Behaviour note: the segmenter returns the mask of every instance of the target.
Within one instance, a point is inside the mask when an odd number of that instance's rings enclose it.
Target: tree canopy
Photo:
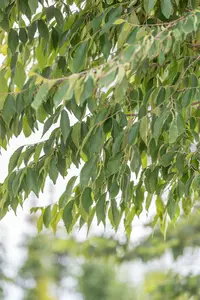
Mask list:
[[[132,220],[144,210],[149,210],[152,200],[156,203],[154,223],[159,222],[163,233],[165,233],[169,217],[173,222],[178,218],[181,208],[187,215],[191,210],[199,193],[200,178],[199,173],[199,87],[200,12],[198,0],[145,0],[141,1],[105,0],[59,0],[54,1],[46,0],[1,0],[0,5],[0,52],[3,59],[0,72],[0,146],[6,149],[10,139],[23,133],[27,138],[42,126],[44,139],[33,145],[23,145],[12,154],[8,168],[8,175],[0,187],[2,217],[11,209],[16,210],[33,191],[37,197],[44,188],[48,175],[55,185],[59,174],[65,178],[73,164],[80,169],[80,175],[71,177],[62,195],[54,205],[32,209],[42,211],[38,223],[38,230],[42,229],[43,224],[56,230],[57,224],[62,217],[68,233],[76,223],[90,225],[95,215],[99,223],[105,224],[108,217],[113,227],[117,229],[122,219],[126,233],[130,236]]]

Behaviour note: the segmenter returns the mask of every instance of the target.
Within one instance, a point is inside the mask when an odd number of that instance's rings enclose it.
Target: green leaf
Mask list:
[[[90,179],[93,173],[96,168],[96,158],[95,156],[91,158],[86,162],[81,170],[80,175],[80,183],[82,187],[87,186]]]
[[[49,130],[53,123],[53,116],[51,116],[51,117],[47,119],[44,125],[42,136],[44,136],[45,133]]]
[[[179,135],[179,132],[177,126],[177,120],[175,117],[171,124],[169,130],[169,142],[170,144],[175,143]]]
[[[184,93],[184,95],[182,101],[183,108],[184,106],[185,108],[188,107],[192,100],[193,92],[193,91],[194,90],[190,89],[188,90]]]
[[[26,174],[28,188],[32,191],[33,191],[38,198],[39,195],[39,186],[37,174],[35,169],[31,168],[28,168],[27,171],[27,176]]]
[[[27,44],[26,43],[28,39],[28,37],[27,32],[25,28],[20,28],[19,34],[19,38],[20,40],[23,44]]]
[[[11,51],[13,55],[14,54],[17,48],[19,43],[19,39],[18,34],[14,29],[10,29],[8,36],[8,47]]]
[[[2,115],[5,122],[5,123],[9,125],[10,122],[12,118],[15,113],[16,104],[15,101],[14,97],[12,95],[8,95],[8,96],[5,101],[4,103]]]
[[[185,197],[187,198],[183,198],[182,201],[182,207],[183,211],[186,216],[190,214],[193,204],[192,202],[192,198],[190,197]]]
[[[140,122],[140,135],[142,139],[145,143],[147,146],[147,142],[148,128],[148,117],[146,116],[142,118]]]
[[[28,37],[30,42],[32,42],[33,39],[35,35],[37,28],[37,22],[35,21],[36,22],[32,22],[30,26],[28,28]],[[29,0],[31,1],[33,0]]]
[[[10,173],[14,170],[17,165],[17,163],[21,154],[22,150],[24,146],[22,146],[18,148],[12,155],[9,161],[8,172]]]
[[[180,135],[185,132],[185,123],[183,118],[181,114],[178,114],[177,117],[177,126],[179,134]]]
[[[178,170],[180,173],[184,173],[185,169],[184,163],[185,161],[185,155],[180,153],[177,155],[176,162],[176,166]]]
[[[25,81],[26,79],[26,75],[23,65],[21,63],[17,62],[15,72],[14,82],[20,90],[21,88],[22,90]]]
[[[114,157],[120,150],[120,149],[124,135],[123,133],[120,133],[119,136],[117,136],[113,144],[112,149],[112,153]]]
[[[188,16],[184,22],[183,21],[182,27],[183,31],[187,34],[192,32],[194,29],[194,20],[193,16],[189,16],[189,18]]]
[[[105,74],[105,75],[100,78],[99,82],[99,86],[102,87],[107,87],[112,83],[113,83],[116,77],[117,73],[117,69],[116,67],[113,71],[112,68],[110,72],[110,70],[106,73]]]
[[[177,209],[177,205],[178,206],[176,202],[173,198],[174,197],[170,196],[167,204],[167,211],[169,216],[171,220],[173,220],[176,214]]]
[[[165,154],[162,158],[162,164],[165,168],[166,167],[171,164],[173,159],[175,155],[175,153],[173,152],[169,152]]]
[[[112,157],[111,158],[108,162],[106,170],[106,173],[108,177],[113,174],[117,173],[119,170],[121,163],[122,153],[118,153],[118,154]]]
[[[38,1],[36,0],[28,0],[28,4],[30,8],[32,13],[34,14],[36,12],[38,5]]]
[[[26,114],[23,118],[23,132],[25,136],[25,137],[29,137],[32,133],[32,129],[30,128],[28,120],[26,116]]]
[[[129,144],[133,145],[135,142],[138,135],[139,129],[139,123],[137,122],[133,124],[130,129],[128,133],[128,140]]]
[[[4,76],[3,72],[0,72],[0,94],[1,92],[0,99],[0,109],[2,109],[4,104],[4,102],[6,98],[7,94],[6,94],[8,91],[8,87],[7,82]]]
[[[0,8],[4,9],[9,5],[9,1],[7,0],[1,0],[0,3]]]
[[[86,81],[85,83],[84,81],[84,86],[83,91],[80,98],[80,104],[82,105],[86,99],[90,98],[93,94],[95,86],[94,85],[94,81],[92,76],[89,76]]]
[[[161,0],[161,10],[163,15],[168,19],[170,19],[168,18],[172,15],[173,11],[173,8],[172,1],[170,0]]]
[[[59,86],[59,87],[54,96],[53,102],[54,100],[54,105],[57,106],[64,100],[65,96],[67,93],[67,91],[69,87],[69,82],[68,80],[64,82]]]
[[[57,29],[56,30],[53,26],[52,31],[52,36],[51,34],[52,39],[52,42],[54,49],[57,49],[59,42],[59,35]]]
[[[91,207],[93,202],[91,194],[92,192],[91,188],[87,187],[86,187],[83,192],[81,196],[81,202],[82,206],[87,214],[89,214],[90,207]]]
[[[48,228],[50,224],[51,220],[51,206],[49,205],[44,211],[43,218],[43,222],[46,228]]]
[[[38,21],[38,30],[41,37],[44,38],[44,39],[47,43],[49,40],[49,31],[47,26],[45,22],[41,19],[39,20]]]
[[[43,214],[42,212],[37,222],[37,228],[39,234],[42,230],[43,226]]]
[[[96,213],[98,225],[102,222],[104,225],[105,227],[106,217],[106,193],[104,193],[100,198],[97,203],[96,206]]]
[[[87,42],[82,42],[77,48],[74,55],[72,62],[72,71],[75,73],[80,72],[84,67],[86,59],[87,49]]]
[[[166,120],[169,115],[169,111],[166,110],[161,116],[157,118],[154,124],[153,131],[153,136],[157,144],[158,139],[161,134],[163,126]]]
[[[36,146],[36,148],[34,154],[34,162],[37,163],[39,159],[42,149],[44,145],[44,143],[42,142],[40,143]]]
[[[162,200],[161,197],[158,196],[156,199],[156,206],[157,214],[160,218],[161,220],[163,218],[164,210],[164,205]]]
[[[89,140],[90,148],[89,150],[91,154],[98,153],[100,152],[103,146],[103,130],[102,126],[99,126],[96,130],[96,132],[92,135],[91,135]]]
[[[63,23],[64,19],[63,21],[63,15],[60,10],[61,9],[59,9],[55,7],[54,8],[54,14],[56,21],[58,25],[58,26],[62,28],[63,27]]]
[[[153,9],[157,1],[158,0],[144,0],[144,8],[147,13],[150,13]]]
[[[63,219],[66,229],[68,233],[71,231],[71,227],[73,219],[73,207],[74,203],[75,202],[71,201],[65,206],[63,213]]]
[[[77,176],[74,176],[68,181],[65,192],[63,194],[60,198],[59,201],[59,208],[63,208],[67,203],[72,194],[72,191],[77,178]]]
[[[67,139],[69,135],[71,129],[70,124],[70,122],[67,111],[65,110],[63,110],[61,114],[60,126],[63,137],[64,142],[66,142]]]
[[[77,148],[77,149],[79,148],[81,133],[81,125],[78,121],[72,128],[72,132],[71,137],[73,142]]]
[[[134,146],[133,149],[131,159],[130,165],[131,171],[136,173],[136,175],[138,174],[141,166],[141,157],[137,146]]]
[[[56,158],[54,157],[52,157],[52,158],[49,165],[49,176],[51,180],[52,180],[55,185],[58,177],[57,162]]]
[[[109,212],[110,212],[109,216],[110,222],[111,220],[111,223],[115,229],[116,231],[119,225],[120,221],[121,218],[120,213],[117,207],[117,204],[115,199],[111,199],[111,206]]]
[[[42,84],[38,90],[35,98],[31,105],[35,110],[37,110],[43,102],[45,99],[52,85],[48,83],[43,83],[45,84]]]
[[[146,198],[145,208],[148,213],[152,200],[153,196],[153,195],[148,193],[147,197]]]

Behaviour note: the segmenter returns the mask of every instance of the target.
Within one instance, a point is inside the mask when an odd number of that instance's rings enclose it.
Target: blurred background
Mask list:
[[[166,242],[159,229],[151,230],[149,218],[143,216],[142,221],[134,220],[130,242],[128,242],[121,229],[117,234],[108,226],[106,230],[93,224],[88,235],[86,228],[77,228],[71,235],[67,234],[62,222],[55,235],[51,230],[43,229],[41,233],[37,234],[37,214],[30,215],[26,206],[25,209],[18,212],[16,217],[12,212],[0,223],[1,232],[0,259],[0,299],[11,300],[62,300],[66,299],[73,300],[109,300],[178,299],[182,300],[187,299],[200,299],[200,231],[199,212],[194,210],[189,217],[181,217],[178,223],[169,227]],[[40,199],[40,204],[44,196],[44,203],[52,203],[56,192],[55,187],[49,182],[46,193]],[[37,205],[37,200],[32,196],[27,203],[27,207]]]

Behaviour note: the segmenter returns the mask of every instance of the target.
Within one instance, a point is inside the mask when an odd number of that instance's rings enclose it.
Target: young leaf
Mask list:
[[[15,73],[14,81],[16,85],[17,85],[19,89],[22,89],[26,79],[26,75],[23,65],[21,63],[17,62],[16,66]]]
[[[44,211],[43,218],[43,222],[46,228],[48,228],[50,224],[51,220],[51,206],[49,205]]]
[[[141,119],[140,124],[140,135],[142,139],[145,143],[147,146],[147,142],[148,126],[148,118],[149,117],[145,116]]]

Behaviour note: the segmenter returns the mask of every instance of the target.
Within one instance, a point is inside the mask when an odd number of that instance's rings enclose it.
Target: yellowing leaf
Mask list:
[[[118,19],[112,24],[119,25],[123,23],[127,21],[123,19]]]
[[[148,143],[147,139],[148,131],[148,118],[149,117],[145,116],[141,119],[140,124],[140,135],[142,139],[147,146]]]
[[[19,62],[18,61],[16,65],[15,74],[14,81],[18,88],[21,89],[23,88],[24,83],[26,79],[26,75],[23,65]]]

